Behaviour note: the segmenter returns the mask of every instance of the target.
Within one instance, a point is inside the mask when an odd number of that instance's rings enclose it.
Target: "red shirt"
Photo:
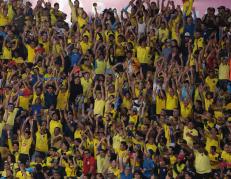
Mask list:
[[[86,175],[90,172],[90,168],[93,167],[93,169],[91,173],[91,174],[95,175],[96,173],[96,161],[94,157],[90,156],[91,157],[85,157],[87,156],[83,155],[83,174]]]

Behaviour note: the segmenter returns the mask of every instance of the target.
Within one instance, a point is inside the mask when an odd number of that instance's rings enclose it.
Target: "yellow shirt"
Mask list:
[[[43,105],[44,103],[44,94],[40,94],[39,96],[35,94],[33,94],[33,97],[32,104],[35,104],[35,102],[37,98],[41,98],[40,99]]]
[[[28,110],[29,108],[30,100],[30,96],[20,96],[19,99],[19,107],[22,107],[24,110]]]
[[[98,59],[94,62],[96,63],[95,74],[101,74],[101,75],[105,73],[106,67],[106,62],[103,60],[98,60]]]
[[[109,167],[108,169],[108,173],[113,173],[115,177],[117,177],[119,179],[120,177],[120,172],[121,174],[120,169],[116,168]]]
[[[52,46],[52,53],[56,54],[54,55],[59,55],[61,52],[62,48],[60,44],[56,44]]]
[[[81,84],[83,87],[83,92],[84,96],[85,96],[88,90],[91,86],[93,81],[91,80],[93,79],[86,80],[83,76],[81,79]]]
[[[210,106],[212,105],[214,100],[212,99],[214,98],[209,99],[205,98],[204,100],[205,104],[205,110],[208,111]]]
[[[138,121],[138,115],[130,115],[129,119],[129,123],[132,123],[136,125]]]
[[[176,95],[172,96],[168,93],[167,92],[166,98],[167,96],[166,103],[166,109],[168,110],[172,110],[177,108],[178,106],[178,97]]]
[[[47,134],[42,135],[39,130],[38,132],[37,130],[36,135],[36,141],[35,150],[41,152],[46,152],[44,153],[48,152],[49,148],[48,150],[48,138]]]
[[[83,131],[79,129],[76,129],[75,133],[74,134],[74,139],[78,139],[76,138],[81,139],[82,137]]]
[[[175,163],[177,159],[175,155],[170,155],[170,164],[173,165],[175,164],[173,163]]]
[[[209,88],[211,92],[214,92],[216,88],[216,83],[217,85],[218,79],[216,78],[211,78],[208,76],[207,78],[206,76],[205,82],[206,84]]]
[[[228,64],[223,64],[222,62],[219,66],[219,80],[229,80],[229,72],[230,68]]]
[[[100,99],[95,99],[94,108],[94,115],[99,115],[103,116],[104,114],[105,102],[106,101],[102,99],[98,100]]]
[[[22,135],[23,136],[20,136],[19,146],[20,144],[19,149],[21,154],[25,154],[29,155],[29,152],[31,147],[32,141],[32,137],[31,137],[27,139]]]
[[[19,109],[17,108],[16,108],[12,111],[14,112],[9,112],[6,124],[11,125],[9,126],[14,126],[14,121],[16,116]]]
[[[226,152],[227,151],[222,151],[221,156],[222,159],[226,162],[227,162],[231,163],[231,154]]]
[[[173,20],[172,21],[170,25],[171,30],[170,28],[171,31],[171,38],[177,40],[178,44],[180,40],[179,32],[178,34],[177,29],[177,25],[178,25],[180,20],[180,16],[177,16],[177,18]]]
[[[194,45],[193,52],[194,52],[200,48],[203,48],[204,44],[203,46],[204,42],[204,41],[202,37],[198,39],[195,39],[194,41]]]
[[[106,168],[106,167],[108,163],[108,159],[105,155],[105,157],[102,157],[99,155],[96,156],[97,162],[97,173],[103,173]]]
[[[210,161],[208,156],[203,153],[200,153],[197,151],[194,152],[195,158],[194,165],[197,173],[201,174],[210,173],[211,171],[211,166]]]
[[[184,163],[180,164],[177,163],[176,166],[177,171],[180,173],[184,170],[185,166],[185,164]],[[178,176],[178,172],[177,174],[173,168],[173,178],[176,178]]]
[[[97,147],[100,141],[99,140],[96,136],[93,140],[94,150],[94,154],[95,158],[98,150]],[[102,144],[102,146],[103,146],[103,145]]]
[[[192,148],[193,144],[193,139],[191,137],[187,136],[187,133],[189,133],[193,136],[195,137],[198,136],[198,131],[195,129],[189,129],[186,125],[184,128],[183,135],[183,139],[186,140],[186,141],[188,145],[188,146]]]
[[[192,107],[193,107],[191,103],[190,103],[186,106],[185,107],[184,102],[180,102],[181,111],[181,115],[183,118],[187,118],[192,116]]]
[[[5,26],[9,24],[10,22],[9,17],[5,16],[4,14],[0,12],[0,26]]]
[[[216,140],[212,138],[209,136],[206,138],[206,145],[205,150],[206,148],[207,152],[210,152],[212,146],[215,146],[218,152],[220,150],[219,145],[219,140]]]
[[[16,57],[18,58],[13,57],[13,61],[14,59],[15,63],[20,64],[24,63],[24,61],[22,57]]]
[[[146,147],[147,151],[150,150],[151,150],[155,153],[157,148],[158,147],[154,144],[146,143]]]
[[[129,152],[127,150],[121,151],[123,150],[119,150],[118,153],[119,158],[124,162],[122,163],[126,163],[129,158]]]
[[[8,16],[10,23],[12,21],[15,15],[12,4],[10,2],[8,5],[8,12],[7,16]]]
[[[76,176],[76,172],[77,170],[74,166],[70,166],[69,164],[65,166],[65,170],[67,178],[68,177],[75,177]]]
[[[57,20],[54,10],[55,9],[51,9],[50,11],[51,23],[52,26],[56,24]],[[60,12],[59,10],[57,14],[59,15],[57,16],[59,16],[63,15],[62,14],[61,10]]]
[[[123,140],[123,137],[121,135],[117,134],[114,136],[113,137],[113,149],[114,149],[116,153],[118,153],[120,149],[120,145]]]
[[[16,174],[16,178],[21,179],[31,179],[31,176],[29,172],[25,172],[26,174],[26,175],[25,177],[21,171],[18,171]]]
[[[61,122],[59,121],[51,120],[50,122],[50,126],[49,131],[52,137],[54,136],[55,127],[56,129],[57,127],[61,129],[62,131],[62,127],[63,127]]]
[[[117,57],[120,56],[125,56],[125,50],[124,52],[126,44],[127,43],[123,42],[119,44],[117,44],[115,52],[115,54]]]
[[[165,110],[166,104],[166,99],[164,99],[160,98],[157,94],[156,99],[156,114],[158,114],[159,115],[164,108]]]
[[[28,62],[33,63],[34,63],[35,57],[36,56],[35,49],[30,46],[31,45],[26,45],[26,46],[28,53],[28,59],[27,57],[28,61]]]
[[[87,138],[86,147],[88,149],[93,152],[94,152],[94,140],[89,138]]]
[[[12,58],[12,52],[11,48],[3,47],[2,50],[2,58],[1,59],[7,60],[11,60]]]
[[[84,55],[88,52],[86,51],[91,48],[91,43],[90,42],[86,43],[82,41],[81,43],[80,41],[80,45],[82,49],[82,52]]]
[[[82,28],[83,26],[87,24],[87,20],[82,18],[83,17],[79,16],[77,18],[77,22],[79,26],[79,28],[83,29]]]
[[[132,100],[130,99],[125,98],[127,97],[123,97],[123,101],[121,105],[122,108],[126,108],[126,109],[130,110],[132,106]]]
[[[145,145],[144,141],[137,140],[135,137],[132,137],[132,143],[135,145],[140,145],[141,147],[141,149],[143,149]]]
[[[171,142],[171,136],[170,129],[169,125],[164,124],[163,126],[165,137],[167,141],[167,144],[165,145],[169,145]]]
[[[163,29],[160,28],[158,31],[158,36],[160,41],[163,43],[168,39],[169,35],[169,30],[167,28]]]
[[[57,99],[57,107],[55,108],[62,110],[66,109],[68,104],[69,93],[68,89],[66,92],[61,92],[61,90],[58,94]]]
[[[140,46],[137,46],[137,50],[136,48],[137,52],[137,58],[139,62],[139,63],[143,64],[141,63],[145,64],[149,64],[150,62],[150,57],[149,55],[150,51],[150,47],[146,47],[144,48]]]
[[[217,153],[214,154],[210,153],[209,152],[209,157],[211,165],[211,168],[214,169],[218,169],[219,167],[219,163],[220,163],[218,159],[219,158],[219,154]]]
[[[191,67],[195,65],[195,58],[191,55],[189,59],[189,66]]]

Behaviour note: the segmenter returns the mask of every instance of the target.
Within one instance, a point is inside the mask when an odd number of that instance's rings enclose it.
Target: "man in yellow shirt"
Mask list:
[[[183,118],[188,118],[192,116],[193,112],[193,107],[192,103],[189,99],[185,99],[185,100],[180,102],[181,116]]]
[[[201,33],[198,31],[197,30],[195,37],[194,44],[193,53],[197,51],[195,50],[199,50],[203,48],[204,45],[204,41],[202,36],[201,38]]]
[[[34,63],[36,55],[35,51],[36,45],[34,41],[31,41],[30,44],[26,44],[27,52],[28,52],[27,61],[30,63]]]
[[[199,178],[210,178],[211,172],[211,167],[210,160],[208,154],[208,153],[204,148],[203,144],[200,144],[198,148],[198,150],[194,150],[194,154],[195,158],[194,162],[194,166],[196,170],[197,176]]]
[[[69,5],[71,9],[71,22],[74,23],[77,21],[77,18],[79,14],[78,15],[79,9],[79,1],[77,0],[74,1],[74,5],[72,1],[73,0],[69,0]]]
[[[96,89],[98,85],[97,81],[95,84],[95,86],[93,90],[95,102],[94,103],[94,115],[97,115],[104,116],[105,104],[105,95],[104,90],[101,82],[100,85],[100,89],[101,89],[100,91],[96,91]]]
[[[140,46],[137,46],[136,50],[137,54],[136,53],[137,57],[137,58],[141,66],[141,69],[144,76],[146,76],[149,66],[150,62],[151,64],[150,55],[150,48],[151,47],[147,46],[146,39],[141,39],[140,42]]]
[[[6,110],[3,118],[6,123],[7,124],[12,128],[14,125],[14,121],[18,111],[18,108],[14,108],[14,106],[11,102],[8,106],[8,109]]]
[[[215,92],[216,87],[218,80],[218,79],[215,75],[214,71],[210,71],[208,76],[206,77],[205,82],[207,86],[208,86],[210,91],[213,92]]]
[[[183,135],[183,139],[186,140],[188,146],[191,148],[193,147],[193,143],[197,137],[198,136],[198,132],[195,128],[194,130],[194,125],[192,121],[189,121],[188,124],[189,125],[184,127]]]

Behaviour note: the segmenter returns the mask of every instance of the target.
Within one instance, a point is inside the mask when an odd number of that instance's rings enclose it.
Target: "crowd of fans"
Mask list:
[[[231,178],[231,69],[231,11],[222,5],[216,10],[210,6],[202,18],[196,16],[193,0],[183,0],[183,7],[174,4],[174,1],[131,0],[128,6],[119,12],[115,9],[106,9],[101,13],[97,11],[97,4],[94,2],[95,15],[91,16],[86,13],[77,0],[69,2],[71,10],[71,24],[66,23],[67,14],[60,11],[58,2],[53,5],[43,0],[38,0],[34,9],[29,1],[24,4],[22,0],[0,0],[0,47],[1,51],[0,70],[0,179],[78,179],[169,179],[173,178],[182,179]]]

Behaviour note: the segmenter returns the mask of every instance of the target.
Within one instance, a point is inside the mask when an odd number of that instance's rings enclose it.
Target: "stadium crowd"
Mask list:
[[[93,4],[95,11],[94,15],[87,14],[77,0],[69,2],[71,10],[71,24],[67,23],[67,14],[59,10],[59,4],[38,0],[34,9],[29,1],[24,4],[22,0],[0,0],[0,155],[0,179],[166,179],[218,179],[231,177],[231,40],[231,10],[223,6],[216,9],[209,7],[202,18],[197,17],[192,0],[183,0],[182,7],[169,0],[132,0],[119,13],[116,9],[110,8],[98,13],[96,2]]]

